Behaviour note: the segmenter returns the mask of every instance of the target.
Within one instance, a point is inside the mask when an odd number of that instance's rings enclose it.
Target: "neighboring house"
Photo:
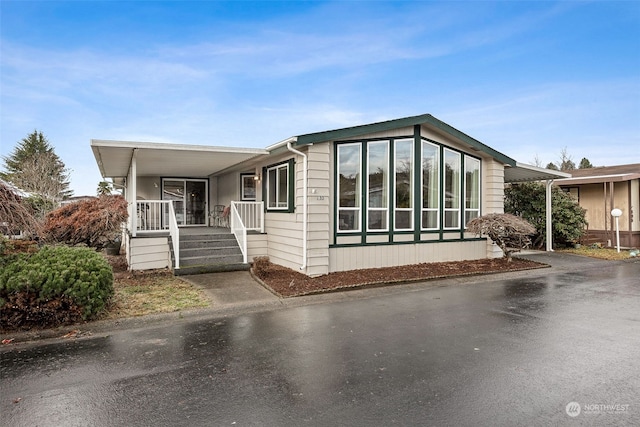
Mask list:
[[[622,209],[622,214],[619,219],[620,243],[622,247],[640,247],[640,164],[623,165],[572,170],[572,178],[558,180],[554,183],[574,196],[579,203],[586,211],[586,217],[588,224],[588,232],[584,241],[590,243],[598,242],[610,246],[616,246],[615,233],[615,221],[610,212],[615,208]]]
[[[221,225],[228,221],[243,252],[245,263],[256,256],[269,256],[271,261],[315,276],[338,271],[429,262],[476,259],[502,255],[499,249],[489,241],[465,231],[465,224],[471,219],[487,213],[503,212],[504,182],[549,180],[571,176],[564,173],[523,165],[430,115],[426,114],[382,122],[292,137],[264,149],[92,140],[91,145],[102,175],[125,189],[125,196],[130,204],[129,235],[126,244],[130,269],[186,266],[195,250],[182,241],[190,235],[208,233],[204,226]],[[226,218],[220,218],[219,212],[226,212]]]
[[[96,196],[90,196],[87,195],[83,196],[73,196],[68,198],[61,201],[60,202],[60,206],[65,206],[74,203],[91,200],[96,198]]]

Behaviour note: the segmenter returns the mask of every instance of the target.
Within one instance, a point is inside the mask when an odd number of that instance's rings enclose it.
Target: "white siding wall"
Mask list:
[[[151,269],[166,268],[170,266],[170,257],[169,246],[167,237],[136,237],[130,239],[128,247],[129,255],[129,270],[144,270]]]
[[[247,258],[249,262],[252,262],[255,257],[268,256],[268,234],[261,234],[249,233],[247,236],[247,247],[248,253]]]
[[[352,247],[330,248],[329,252],[330,262],[330,272],[343,271],[357,269],[408,265],[427,262],[456,261],[479,259],[486,258],[486,243],[480,239],[479,241],[425,243]]]

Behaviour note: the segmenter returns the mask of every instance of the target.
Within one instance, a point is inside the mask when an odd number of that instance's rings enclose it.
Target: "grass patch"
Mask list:
[[[211,303],[202,291],[175,277],[169,271],[157,271],[155,272],[139,272],[133,273],[129,272],[117,274],[114,283],[115,294],[112,301],[103,317],[105,319],[113,319],[142,316],[150,314],[172,312],[190,309],[208,307]]]
[[[586,256],[595,258],[607,260],[624,260],[630,258],[630,254],[629,250],[622,250],[618,253],[616,249],[606,248],[600,248],[586,247],[584,246],[579,248],[575,248],[559,249],[558,252],[564,252],[573,254]]]

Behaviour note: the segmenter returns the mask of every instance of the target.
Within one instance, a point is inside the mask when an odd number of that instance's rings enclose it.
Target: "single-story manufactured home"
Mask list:
[[[503,191],[505,182],[548,181],[571,175],[522,164],[430,115],[426,114],[292,137],[263,149],[103,140],[92,140],[91,145],[102,176],[122,187],[130,209],[127,227],[126,252],[131,270],[172,267],[177,274],[245,266],[256,256],[268,256],[272,262],[315,276],[339,271],[429,262],[477,259],[502,255],[499,248],[486,239],[467,232],[464,224],[482,214],[503,212]]]
[[[588,229],[584,241],[588,243],[599,243],[610,246],[616,246],[616,237],[615,220],[611,213],[613,209],[620,209],[622,213],[618,220],[619,224],[620,245],[624,247],[640,247],[640,164],[628,164],[605,167],[598,167],[571,171],[572,177],[554,181],[557,185],[574,196],[578,202],[586,211],[586,219],[588,223]]]

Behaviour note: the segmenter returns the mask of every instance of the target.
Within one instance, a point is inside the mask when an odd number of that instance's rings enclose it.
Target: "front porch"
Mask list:
[[[230,206],[212,211],[208,215],[208,226],[179,225],[175,208],[176,200],[138,200],[130,206],[130,214],[126,237],[128,261],[131,269],[140,269],[141,263],[157,268],[161,264],[165,264],[173,270],[175,275],[183,275],[217,271],[243,270],[248,268],[249,242],[248,233],[264,234],[263,202],[240,202],[232,201]]]

